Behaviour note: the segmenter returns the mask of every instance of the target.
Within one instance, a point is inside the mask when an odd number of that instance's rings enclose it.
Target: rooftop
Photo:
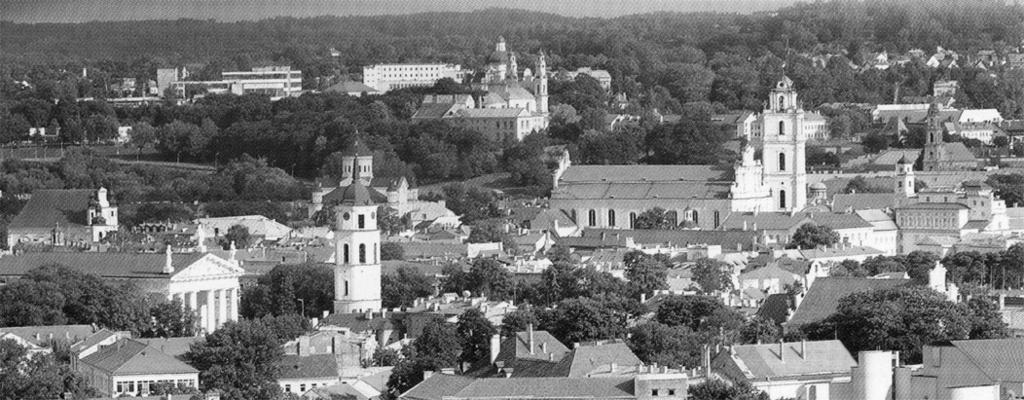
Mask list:
[[[61,190],[41,189],[33,192],[31,197],[19,214],[14,217],[8,225],[8,229],[29,228],[52,228],[56,226],[86,226],[86,212],[89,207],[89,203],[96,191],[88,189],[77,189]]]
[[[749,380],[776,380],[792,377],[849,373],[851,367],[857,366],[856,362],[840,341],[836,340],[826,340],[824,341],[815,341],[780,343],[744,345],[736,345],[731,349],[734,353],[733,358],[740,360],[737,364]]]
[[[728,172],[711,165],[571,165],[558,180],[565,183],[602,182],[656,182],[660,181],[675,182],[690,181],[688,182],[727,181]]]
[[[98,351],[82,359],[81,362],[116,375],[149,375],[199,373],[196,369],[156,349],[136,340],[130,339],[122,339],[113,344],[102,348]]]
[[[31,270],[41,266],[57,264],[69,267],[74,269],[108,278],[140,278],[167,279],[171,276],[162,272],[166,259],[166,254],[144,253],[77,252],[46,252],[42,253],[27,253],[19,255],[0,257],[0,276],[21,276]],[[171,258],[175,272],[179,272],[204,257],[205,253],[174,253]]]
[[[278,364],[279,368],[279,379],[327,378],[337,378],[339,374],[337,360],[335,354],[316,354],[307,356],[289,355],[284,355]]]
[[[811,285],[793,316],[786,324],[787,326],[798,327],[804,324],[821,321],[830,316],[838,309],[840,299],[854,293],[891,288],[909,283],[907,279],[879,279],[848,277],[822,277],[815,280],[813,285]]]

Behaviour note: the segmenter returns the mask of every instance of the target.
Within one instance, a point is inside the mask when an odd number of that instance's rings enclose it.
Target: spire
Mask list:
[[[172,262],[172,247],[168,244],[166,248],[165,264],[163,268],[162,273],[167,274],[173,274],[174,270]]]

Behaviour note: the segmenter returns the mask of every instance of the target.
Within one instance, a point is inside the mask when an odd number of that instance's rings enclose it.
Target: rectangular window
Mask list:
[[[306,390],[306,385],[304,384],[300,384],[300,392],[304,393]]]
[[[290,393],[291,391],[291,386],[290,384],[286,384],[285,386],[284,384],[284,390],[286,393]]]
[[[361,214],[359,215],[358,216],[358,229],[364,229],[365,227],[365,216]]]
[[[124,391],[124,383],[120,381],[117,381],[115,387],[115,392],[118,393],[123,393]]]
[[[668,389],[668,395],[670,396],[674,396],[675,394],[675,389]]]
[[[651,392],[651,396],[653,397],[657,397],[658,395],[658,389],[652,389]]]

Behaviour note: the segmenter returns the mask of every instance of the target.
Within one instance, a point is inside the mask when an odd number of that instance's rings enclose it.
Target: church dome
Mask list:
[[[810,189],[813,191],[818,191],[818,190],[822,191],[826,191],[828,187],[824,184],[820,182],[816,182],[810,185]]]
[[[362,184],[357,180],[347,187],[344,191],[341,199],[344,204],[357,206],[372,205],[374,202],[368,188]]]

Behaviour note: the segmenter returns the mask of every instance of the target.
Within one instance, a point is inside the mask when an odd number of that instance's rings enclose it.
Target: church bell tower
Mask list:
[[[335,287],[334,312],[340,313],[380,311],[382,307],[381,294],[380,234],[377,224],[377,214],[378,206],[371,196],[370,189],[361,183],[358,157],[353,166],[354,175],[352,182],[343,193],[342,201],[335,209],[336,214],[335,237],[336,247],[334,273]]]
[[[771,191],[773,199],[768,209],[781,211],[800,210],[806,207],[807,191],[807,182],[805,162],[805,147],[807,139],[804,129],[804,111],[797,100],[797,94],[793,86],[793,81],[784,76],[771,90],[768,107],[761,116],[761,128],[763,136],[763,156],[765,184]]]

